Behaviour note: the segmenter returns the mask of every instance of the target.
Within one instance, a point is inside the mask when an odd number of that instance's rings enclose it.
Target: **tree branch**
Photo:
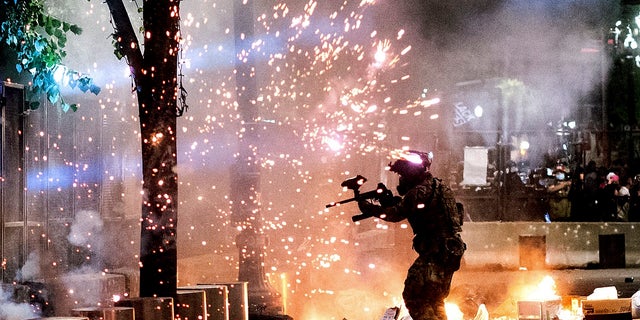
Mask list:
[[[115,37],[119,44],[119,49],[123,55],[127,60],[136,88],[140,87],[140,82],[143,78],[143,57],[139,42],[132,24],[122,0],[105,0],[109,8],[113,24],[115,29],[114,33]]]

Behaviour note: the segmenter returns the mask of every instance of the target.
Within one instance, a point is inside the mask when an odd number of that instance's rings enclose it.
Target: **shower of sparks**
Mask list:
[[[229,168],[239,156],[237,146],[239,138],[246,134],[238,108],[233,66],[236,60],[247,61],[250,55],[254,55],[259,115],[255,122],[261,141],[260,147],[252,147],[261,170],[260,195],[253,200],[259,204],[259,223],[270,240],[265,248],[265,265],[275,286],[287,291],[287,300],[298,307],[289,308],[302,314],[297,318],[358,319],[345,314],[354,302],[367,318],[378,317],[377,312],[393,305],[392,296],[399,294],[403,273],[386,290],[397,290],[392,294],[379,292],[363,279],[367,275],[389,271],[382,261],[359,261],[356,255],[366,245],[349,216],[358,212],[356,205],[326,210],[324,205],[330,201],[351,197],[350,191],[340,190],[340,181],[358,173],[351,167],[361,156],[376,160],[365,165],[378,166],[378,159],[386,160],[391,151],[413,143],[412,137],[405,135],[393,141],[389,124],[394,117],[404,117],[409,124],[423,114],[419,121],[433,121],[439,118],[430,111],[441,101],[432,97],[421,97],[422,88],[409,95],[398,90],[416,75],[407,61],[412,49],[404,29],[376,25],[368,15],[377,6],[374,0],[345,0],[333,3],[316,1],[281,3],[255,8],[256,28],[251,48],[236,56],[233,52],[232,3],[202,1],[181,4],[183,59],[191,108],[179,121],[178,173],[180,178],[179,245],[204,254],[221,255],[232,271],[237,268],[236,227],[231,221],[229,186],[234,177],[228,178]],[[118,150],[140,140],[136,115],[125,110],[137,110],[135,95],[122,93],[131,84],[121,75],[128,72],[126,66],[107,67],[105,61],[80,61],[89,66],[85,72],[100,76],[106,68],[112,70],[97,103],[101,115],[82,118],[82,122],[108,124],[124,130],[121,136],[92,142],[106,145],[121,167],[104,170],[106,176],[137,180],[131,188],[139,185],[140,165],[135,162],[135,155],[126,155],[117,161]],[[112,32],[104,9],[92,1],[82,18],[89,24],[99,25],[105,34]],[[332,300],[336,308],[308,311],[301,306],[310,298]],[[372,218],[372,233],[388,234],[389,224]],[[157,135],[145,138],[155,143],[164,137]],[[393,239],[378,238],[389,243]],[[98,187],[86,184],[87,189]]]
[[[390,116],[420,105],[420,98],[400,100],[393,96],[393,86],[400,86],[409,76],[408,71],[399,67],[401,58],[410,51],[410,46],[401,42],[405,30],[396,30],[389,38],[378,38],[382,34],[364,20],[374,1],[345,1],[338,7],[309,1],[302,7],[284,3],[274,5],[272,13],[262,15],[257,19],[259,39],[255,40],[254,52],[265,65],[258,65],[257,73],[263,77],[259,90],[261,114],[265,132],[288,132],[287,144],[298,144],[301,152],[291,151],[284,157],[265,144],[260,154],[264,168],[285,171],[296,186],[292,195],[303,193],[305,199],[325,199],[322,194],[308,194],[319,191],[311,185],[321,183],[305,164],[323,155],[337,159],[348,159],[365,154],[386,154],[387,121]],[[358,244],[349,232],[349,219],[334,212],[315,212],[311,206],[280,209],[273,220],[266,217],[265,226],[277,234],[288,237],[285,250],[286,264],[278,267],[298,275],[332,273],[342,270],[340,278],[349,279],[345,283],[357,282],[364,268],[374,264],[359,265],[353,258]],[[329,295],[341,286],[333,282],[306,283],[306,292],[297,293],[310,298]],[[280,258],[282,248],[271,246],[269,254]],[[387,229],[383,223],[378,223],[378,230]],[[291,236],[311,233],[314,237]],[[366,308],[379,308],[373,303]],[[222,93],[228,97],[234,97],[231,93]],[[232,91],[233,85],[223,86]],[[327,193],[335,190],[318,190]],[[286,203],[292,200],[283,198]],[[265,209],[271,211],[268,204]]]
[[[335,171],[335,165],[366,155],[385,157],[390,150],[399,147],[387,142],[389,117],[417,113],[440,101],[423,101],[418,91],[414,97],[400,97],[393,92],[411,78],[410,69],[401,63],[403,58],[411,52],[411,45],[404,41],[405,30],[380,30],[365,18],[375,1],[344,1],[338,5],[312,0],[305,3],[278,3],[257,14],[255,36],[250,52],[243,52],[238,58],[245,62],[248,55],[255,55],[258,92],[259,123],[263,143],[256,151],[262,170],[262,200],[269,198],[268,202],[260,202],[263,228],[272,240],[266,248],[266,263],[272,279],[280,279],[280,273],[287,273],[291,292],[288,300],[295,304],[297,299],[346,299],[335,293],[346,285],[362,281],[363,273],[377,272],[379,263],[359,263],[355,258],[360,242],[353,238],[355,230],[348,217],[351,211],[355,214],[355,207],[325,212],[323,204],[338,197],[351,197],[347,192],[339,193],[339,183],[326,183],[327,178],[339,181],[351,173]],[[202,96],[199,103],[205,111],[204,121],[188,114],[183,132],[196,130],[199,134],[182,156],[182,163],[197,166],[199,161],[220,161],[220,148],[233,150],[235,139],[208,138],[213,135],[234,130],[236,137],[243,134],[235,100],[235,75],[230,74],[220,77],[198,77],[194,85]],[[373,293],[381,295],[375,299],[358,299],[370,316],[394,303],[381,293]],[[188,56],[207,55],[208,45],[201,48],[186,46]],[[374,229],[383,232],[389,227],[383,222],[377,222]],[[228,209],[220,209],[216,215],[227,221]],[[304,317],[310,317],[330,311],[326,311],[307,312]],[[330,281],[322,280],[333,274],[341,274]],[[343,318],[340,314],[324,315],[328,317]],[[192,71],[207,73],[196,66]],[[364,291],[374,290],[361,283]],[[185,16],[196,17],[195,13],[186,12]],[[227,223],[216,229],[230,228]],[[232,46],[218,51],[232,51]],[[211,202],[205,198],[197,202]]]

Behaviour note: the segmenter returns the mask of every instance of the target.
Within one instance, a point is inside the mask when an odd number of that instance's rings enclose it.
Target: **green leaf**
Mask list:
[[[53,18],[50,17],[51,24],[54,28],[58,28],[62,26],[62,22],[60,20]]]
[[[78,83],[76,79],[73,78],[75,77],[69,77],[68,86],[73,89],[75,89]]]
[[[114,54],[118,60],[122,60],[122,59],[124,56],[119,48],[115,48],[114,50]]]
[[[90,92],[94,94],[94,95],[98,95],[100,93],[101,89],[100,87],[93,84],[91,84],[90,88]]]
[[[66,46],[67,38],[65,34],[61,32],[59,36],[57,36],[58,38],[58,43],[59,47],[64,47]]]
[[[86,82],[80,81],[79,88],[82,92],[87,92],[90,88],[90,87]]]
[[[41,51],[46,47],[46,43],[45,41],[41,39],[37,39],[34,43],[34,48],[35,46],[36,51],[40,52]]]
[[[48,92],[48,93],[47,97],[49,101],[53,104],[55,104],[59,99],[59,92],[55,91],[56,92]]]
[[[38,108],[40,103],[37,96],[46,96],[47,100],[56,105],[60,105],[66,110],[77,110],[78,105],[66,103],[60,93],[61,89],[53,77],[53,69],[60,64],[67,54],[64,49],[68,41],[68,31],[78,35],[83,31],[79,26],[47,15],[42,0],[0,0],[1,15],[7,19],[0,21],[0,40],[14,56],[7,56],[7,62],[16,61],[15,67],[19,74],[30,77],[31,85],[29,96],[28,106],[34,109]],[[78,79],[79,74],[75,72],[70,72],[75,80],[69,83],[72,88],[80,86],[83,91],[90,91],[95,94],[100,93],[100,88],[93,84],[91,77],[82,76]]]
[[[79,26],[75,25],[71,25],[70,27],[70,31],[73,33],[77,35],[81,34],[82,30]]]
[[[46,16],[43,17],[42,25],[44,28],[47,34],[51,35],[53,34],[53,30],[54,28],[50,17]]]
[[[33,80],[33,85],[37,88],[39,88],[43,86],[44,81],[42,76],[35,76]]]

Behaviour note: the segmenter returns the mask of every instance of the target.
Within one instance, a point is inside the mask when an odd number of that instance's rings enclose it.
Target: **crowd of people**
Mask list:
[[[640,174],[634,174],[625,166],[619,163],[615,163],[610,167],[597,166],[594,161],[590,161],[585,167],[579,166],[573,170],[569,170],[565,165],[557,165],[553,170],[554,181],[546,186],[549,196],[548,201],[549,205],[548,220],[553,221],[601,221],[636,222],[640,221]]]
[[[640,222],[640,171],[619,161],[615,161],[609,166],[598,166],[594,160],[585,165],[570,165],[566,162],[548,157],[541,166],[533,170],[528,162],[507,161],[503,171],[495,169],[495,165],[488,167],[488,185],[484,188],[457,188],[458,196],[467,204],[470,213],[467,218],[471,221],[488,221],[492,220],[511,221],[547,221],[598,222]],[[494,216],[486,214],[484,198],[493,200],[498,195],[504,209]]]

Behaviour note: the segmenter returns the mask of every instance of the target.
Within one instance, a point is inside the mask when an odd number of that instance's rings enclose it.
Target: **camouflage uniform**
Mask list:
[[[404,285],[403,298],[406,306],[413,320],[421,320],[432,319],[447,320],[443,301],[448,295],[453,274],[459,267],[460,259],[466,247],[459,234],[462,223],[453,193],[450,188],[442,184],[429,173],[423,181],[407,191],[405,195],[393,206],[383,207],[370,203],[359,203],[361,211],[377,216],[386,221],[395,222],[407,219],[414,233],[413,248],[419,255],[408,271]]]
[[[422,255],[417,258],[409,269],[404,285],[403,298],[405,304],[413,320],[433,319],[446,320],[447,318],[444,305],[444,300],[449,293],[449,289],[453,274],[453,271],[447,269],[443,264],[432,257]]]

